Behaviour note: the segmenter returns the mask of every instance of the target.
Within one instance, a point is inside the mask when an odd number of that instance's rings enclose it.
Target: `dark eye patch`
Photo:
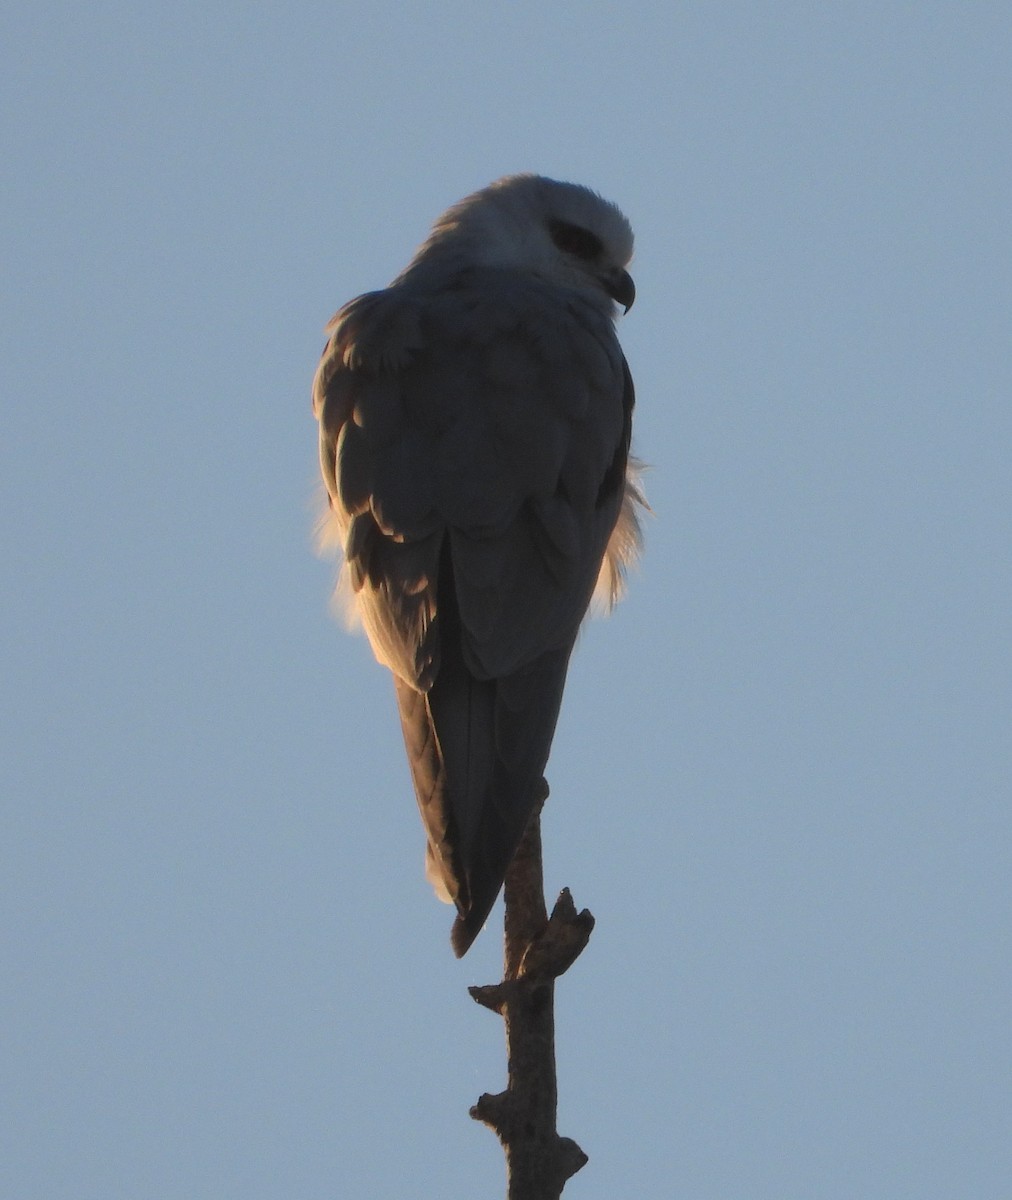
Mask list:
[[[551,219],[548,224],[549,231],[556,246],[561,250],[586,261],[597,260],[603,253],[603,244],[595,234],[584,228],[558,219]]]

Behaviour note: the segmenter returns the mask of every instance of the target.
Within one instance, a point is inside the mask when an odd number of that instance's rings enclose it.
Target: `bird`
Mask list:
[[[619,306],[627,313],[634,301],[632,228],[620,209],[587,187],[531,173],[503,177],[446,209],[404,270],[386,288],[358,295],[332,317],[312,390],[325,492],[322,537],[344,550],[337,590],[366,632],[376,659],[392,673],[405,747],[426,839],[426,874],[440,898],[456,906],[450,944],[460,958],[487,921],[526,826],[546,795],[545,774],[574,643],[595,595],[609,608],[618,599],[641,544],[639,469],[630,452],[635,388],[614,328]]]

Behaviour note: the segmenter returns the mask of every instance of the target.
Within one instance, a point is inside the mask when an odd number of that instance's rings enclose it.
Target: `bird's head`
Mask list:
[[[435,224],[431,235],[414,260],[412,268],[451,256],[455,266],[497,267],[529,272],[554,284],[618,302],[627,312],[635,298],[635,286],[626,268],[632,256],[633,234],[629,222],[618,208],[586,187],[531,174],[506,176],[449,208]]]

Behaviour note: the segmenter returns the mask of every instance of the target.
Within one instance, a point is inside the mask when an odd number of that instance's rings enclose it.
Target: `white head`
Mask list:
[[[559,285],[610,297],[629,309],[635,297],[634,283],[626,270],[633,251],[633,234],[628,221],[618,208],[586,187],[529,174],[504,177],[449,208],[437,221],[428,240],[421,247],[404,275],[418,276],[435,267],[498,267],[527,271]]]

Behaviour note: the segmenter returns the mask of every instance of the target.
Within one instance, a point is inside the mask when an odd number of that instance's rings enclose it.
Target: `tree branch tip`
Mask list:
[[[469,1116],[473,1119],[487,1125],[502,1139],[507,1120],[510,1098],[508,1092],[493,1093],[483,1093],[478,1100],[469,1110]]]
[[[589,1160],[588,1156],[573,1139],[561,1136],[558,1140],[558,1160],[560,1172],[564,1181],[570,1178],[586,1165]]]
[[[587,908],[577,913],[571,894],[567,887],[561,893],[546,927],[528,946],[521,961],[520,976],[532,980],[554,979],[565,973],[588,944],[596,920]]]
[[[491,985],[480,985],[468,987],[468,992],[476,1003],[488,1009],[501,1015],[506,1001],[505,988],[503,983]]]
[[[590,922],[591,928],[593,927],[594,918],[587,908],[577,912],[571,891],[568,887],[564,887],[561,891],[551,913],[551,919],[556,919],[570,921]]]
[[[564,887],[561,891],[552,910],[551,919],[570,920],[574,919],[577,914],[571,891],[568,887]]]

